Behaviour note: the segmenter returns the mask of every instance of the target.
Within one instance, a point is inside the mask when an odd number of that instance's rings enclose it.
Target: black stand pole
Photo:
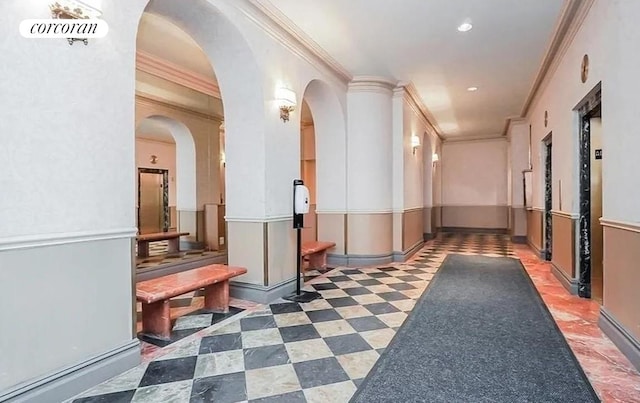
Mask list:
[[[297,272],[296,291],[296,295],[300,295],[301,291],[301,283],[300,285],[301,279],[302,264],[301,247],[302,247],[301,242],[301,234],[302,228],[298,228],[296,229],[297,233]]]
[[[304,303],[314,301],[312,300],[323,298],[318,292],[302,291],[301,288],[302,266],[302,239],[301,234],[303,226],[303,214],[298,214],[294,212],[294,227],[297,233],[297,250],[296,279],[296,293],[282,298],[295,302]],[[303,185],[302,180],[294,180],[294,210],[295,208],[295,193],[297,185]]]

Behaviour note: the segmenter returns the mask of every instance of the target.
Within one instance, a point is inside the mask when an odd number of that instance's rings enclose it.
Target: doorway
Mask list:
[[[601,136],[601,87],[599,83],[577,107],[580,125],[579,140],[579,184],[580,206],[579,229],[579,261],[578,296],[586,298],[592,298],[602,302],[603,270],[603,238],[600,220],[602,216],[602,159]]]
[[[162,232],[166,232],[169,227],[168,176],[168,170],[158,169],[138,168],[138,228],[140,234],[144,234]]]
[[[544,176],[545,201],[544,222],[544,235],[545,233],[544,242],[545,260],[550,261],[552,260],[552,202],[552,182],[552,151],[551,132],[544,140],[544,167],[545,171]]]

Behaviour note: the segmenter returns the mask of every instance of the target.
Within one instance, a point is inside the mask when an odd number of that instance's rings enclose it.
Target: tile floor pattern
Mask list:
[[[155,356],[152,360],[81,395],[73,402],[245,402],[347,402],[380,356],[410,312],[448,253],[479,254],[490,256],[515,256],[507,237],[492,235],[469,235],[451,237],[445,236],[426,245],[410,262],[367,268],[338,268],[313,277],[304,288],[318,291],[324,298],[304,304],[292,303],[284,300],[250,309],[218,325],[203,330],[174,344],[169,353]]]

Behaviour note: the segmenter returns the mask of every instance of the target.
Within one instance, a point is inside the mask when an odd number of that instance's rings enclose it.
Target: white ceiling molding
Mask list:
[[[243,1],[235,1],[231,3],[236,7],[270,36],[285,46],[290,50],[314,66],[324,66],[326,71],[330,73],[338,81],[344,85],[351,81],[352,77],[351,73],[335,60],[314,41],[307,35],[303,32],[288,18],[267,0],[247,0]]]
[[[526,118],[539,92],[547,85],[550,78],[557,68],[562,58],[571,44],[589,12],[595,0],[568,0],[563,10],[560,18],[537,74],[535,80],[522,109],[521,116]]]
[[[444,139],[443,143],[447,144],[449,143],[470,142],[493,141],[506,141],[509,139],[501,134],[491,136],[473,136],[453,137],[449,137]]]
[[[188,70],[181,66],[175,64],[143,51],[136,51],[136,69],[167,80],[216,98],[221,99],[219,88],[217,82],[210,78]]]
[[[223,122],[224,117],[216,114],[208,114],[193,110],[173,103],[169,103],[166,99],[163,99],[147,94],[136,93],[135,98],[136,102],[143,104],[150,105],[155,105],[168,108],[179,112],[187,114],[203,119],[207,120],[211,120],[219,122]]]
[[[424,121],[424,124],[431,129],[436,136],[442,141],[444,140],[441,129],[439,127],[435,119],[432,115],[428,109],[424,104],[413,82],[411,82],[404,85],[403,86],[410,100],[410,104]]]

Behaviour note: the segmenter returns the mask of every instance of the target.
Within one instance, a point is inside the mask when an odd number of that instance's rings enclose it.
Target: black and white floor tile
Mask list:
[[[283,300],[242,312],[227,320],[203,330],[174,344],[170,352],[80,395],[73,402],[262,402],[347,402],[393,338],[438,269],[448,253],[481,254],[489,256],[515,256],[507,237],[492,235],[444,235],[430,242],[408,262],[367,268],[338,268],[316,275],[305,285],[305,289],[318,291],[324,298],[307,303],[294,303]]]

